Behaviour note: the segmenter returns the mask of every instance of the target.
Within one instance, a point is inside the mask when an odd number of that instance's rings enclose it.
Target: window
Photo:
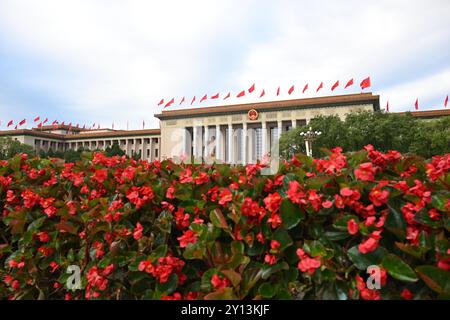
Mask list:
[[[160,150],[156,149],[155,150],[155,158],[158,158],[159,157],[158,152]]]

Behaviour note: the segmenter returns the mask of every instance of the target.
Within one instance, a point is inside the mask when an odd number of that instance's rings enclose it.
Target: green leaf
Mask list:
[[[286,229],[290,229],[296,226],[300,221],[304,219],[304,214],[302,210],[299,205],[294,204],[288,199],[284,199],[281,204],[280,207],[280,214],[284,225]]]
[[[173,293],[176,289],[178,285],[178,276],[174,273],[172,273],[166,283],[157,283],[157,290],[164,293],[168,295]]]
[[[274,287],[271,283],[266,282],[261,284],[258,289],[258,293],[264,298],[272,298],[275,294],[276,293]]]
[[[265,265],[261,271],[261,275],[262,279],[266,280],[273,274],[278,272],[282,270],[287,270],[289,269],[289,265],[285,262],[283,260],[283,262],[275,264],[271,266],[269,266]]]
[[[414,282],[418,280],[418,278],[413,269],[401,259],[397,256],[393,254],[388,254],[382,260],[381,264],[393,278],[402,281],[410,282]]]
[[[229,228],[225,218],[220,209],[216,208],[210,212],[210,219],[212,224],[216,227],[224,229],[228,229]]]
[[[398,203],[388,203],[389,213],[384,224],[384,227],[401,239],[404,240],[406,236],[406,222],[401,211],[397,208],[399,208],[397,204]]]
[[[293,244],[293,241],[286,230],[282,228],[278,228],[275,232],[274,235],[274,239],[278,241],[280,244],[279,250],[282,251]]]
[[[314,189],[318,190],[319,189],[324,185],[328,183],[333,179],[331,178],[333,177],[324,175],[325,176],[318,176],[307,179],[305,185],[310,189]]]
[[[433,290],[439,293],[443,293],[450,294],[450,272],[434,266],[428,265],[423,265],[425,266],[420,266],[415,269],[417,273],[424,282]]]
[[[216,291],[209,294],[204,297],[204,300],[235,300],[237,299],[233,292],[233,289],[228,287]]]
[[[348,250],[347,253],[349,258],[359,270],[367,270],[367,267],[374,265],[379,265],[382,259],[386,253],[386,249],[379,247],[372,252],[366,254],[362,254],[358,249],[357,245]]]
[[[227,270],[221,270],[221,274],[222,272],[231,282],[234,287],[237,287],[240,283],[242,279],[241,275],[235,271],[231,269]]]

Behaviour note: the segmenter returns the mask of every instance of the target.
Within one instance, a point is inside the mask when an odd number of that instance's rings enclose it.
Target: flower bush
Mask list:
[[[30,158],[22,154],[0,164],[0,203],[2,216],[0,226],[0,297],[4,299],[437,299],[450,297],[450,154],[428,160],[392,151],[382,154],[369,145],[359,152],[344,154],[340,148],[332,149],[324,159],[312,159],[300,154],[282,163],[277,174],[272,176],[261,175],[262,164],[235,167],[221,164],[205,165],[177,164],[169,160],[151,163],[119,157],[107,157],[101,153],[86,153],[77,163],[66,163],[62,160]],[[70,290],[69,283],[74,273],[67,272],[73,266],[79,267],[81,284],[77,290]],[[380,279],[380,287],[371,287],[369,279]]]

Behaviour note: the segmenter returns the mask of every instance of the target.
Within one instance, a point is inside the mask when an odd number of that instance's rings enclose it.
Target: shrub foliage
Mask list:
[[[101,153],[85,154],[81,160],[71,164],[58,159],[30,158],[23,154],[0,162],[0,204],[2,211],[0,226],[0,297],[4,299],[413,299],[436,299],[450,297],[450,155],[436,157],[429,161],[391,151],[383,154],[366,145],[365,150],[344,154],[340,148],[332,149],[323,159],[312,159],[300,154],[283,163],[275,176],[260,175],[261,164],[245,166],[176,164],[168,160],[150,163],[117,156],[108,157]],[[69,288],[74,272],[67,272],[70,265],[80,267],[81,282],[78,291]],[[380,280],[380,288],[368,286],[367,278]],[[370,270],[380,271],[371,276]]]

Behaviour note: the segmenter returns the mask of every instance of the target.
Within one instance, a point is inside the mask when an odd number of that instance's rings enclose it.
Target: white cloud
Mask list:
[[[37,89],[61,102],[61,116],[84,118],[87,123],[102,120],[102,125],[109,126],[113,120],[124,128],[128,119],[132,127],[140,127],[143,118],[152,128],[159,124],[151,115],[161,110],[155,107],[161,97],[168,99],[185,95],[187,101],[195,94],[198,100],[204,93],[236,91],[257,82],[257,94],[265,86],[268,100],[272,99],[277,86],[281,85],[284,93],[293,82],[299,90],[308,80],[311,96],[320,81],[325,81],[325,89],[320,94],[330,94],[329,87],[338,78],[342,85],[352,76],[356,82],[367,75],[372,75],[373,90],[404,108],[411,96],[418,95],[423,103],[438,101],[438,96],[446,94],[450,83],[449,66],[450,50],[447,42],[450,37],[448,18],[450,7],[449,1],[364,1],[278,1],[103,1],[1,0],[0,5],[0,45],[8,46],[11,52],[28,55],[48,66],[48,72],[35,74],[22,80],[25,87]],[[246,96],[241,102],[253,101]],[[358,92],[356,84],[352,92]],[[303,96],[295,92],[295,97]],[[337,94],[345,92],[338,89]]]

